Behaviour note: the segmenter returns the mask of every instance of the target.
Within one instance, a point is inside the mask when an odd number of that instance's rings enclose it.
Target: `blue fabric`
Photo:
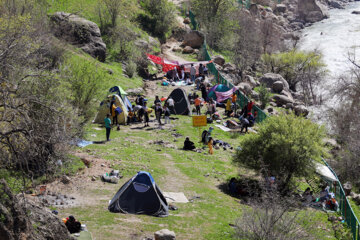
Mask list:
[[[128,112],[129,110],[133,111],[131,102],[130,101],[127,97],[128,96],[124,96],[124,100],[126,101],[124,101],[126,106],[127,106]]]
[[[153,178],[150,173],[144,171],[140,171],[135,178],[134,181],[135,182],[141,183],[149,186],[155,183],[154,179]]]
[[[119,114],[123,112],[123,110],[119,107],[118,106],[115,110],[116,113]]]

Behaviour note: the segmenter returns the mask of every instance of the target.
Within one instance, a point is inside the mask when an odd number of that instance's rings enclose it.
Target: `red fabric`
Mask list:
[[[173,68],[178,67],[178,65],[168,64],[162,63],[163,68],[162,69],[163,72],[168,72],[170,70],[175,69]]]
[[[164,62],[162,58],[154,55],[146,54],[149,60],[153,61],[155,64],[163,64],[163,62]]]
[[[252,101],[250,101],[247,106],[248,113],[249,112],[251,112],[254,102]]]

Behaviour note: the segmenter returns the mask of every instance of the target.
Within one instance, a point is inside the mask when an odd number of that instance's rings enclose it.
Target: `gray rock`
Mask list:
[[[249,75],[245,75],[244,77],[244,81],[250,84],[252,88],[256,87],[257,85],[257,84],[253,77]]]
[[[260,83],[264,84],[268,87],[271,88],[274,82],[281,81],[283,84],[285,90],[289,89],[289,85],[288,83],[281,75],[273,73],[266,73],[259,79]]]
[[[270,102],[269,105],[273,107],[276,107],[278,105],[274,102]]]
[[[50,17],[52,25],[52,30],[55,36],[68,42],[73,45],[77,46],[87,53],[101,61],[105,61],[106,57],[106,45],[103,41],[101,37],[100,29],[95,23],[75,15],[68,13],[60,12],[56,12]]]
[[[163,229],[161,230],[160,230],[154,233],[155,240],[175,240],[176,238],[176,236],[174,232],[167,229]]]
[[[221,66],[223,66],[225,64],[225,60],[223,56],[219,55],[217,55],[213,57],[213,62]]]
[[[236,71],[236,66],[233,64],[229,63],[225,63],[223,66],[223,71],[227,73],[232,73]]]
[[[183,22],[185,24],[190,24],[190,22],[191,22],[189,17],[186,17]]]
[[[252,89],[250,85],[249,84],[245,82],[242,82],[236,86],[247,95],[251,94],[252,93]]]
[[[293,99],[292,95],[288,90],[284,89],[285,90],[282,90],[280,94],[285,96],[289,98],[293,101],[295,100]]]
[[[265,110],[268,110],[266,111],[270,113],[274,111],[272,107],[269,107]]]
[[[331,0],[329,1],[328,2],[328,3],[331,7],[339,9],[344,9],[344,7],[342,3],[335,0]]]
[[[349,196],[351,192],[352,188],[352,184],[350,182],[346,182],[343,186],[344,191],[346,196]]]
[[[181,51],[185,54],[189,54],[194,53],[194,49],[190,46],[187,46]]]
[[[352,11],[352,14],[360,15],[360,11],[354,10],[356,11]]]
[[[71,180],[68,176],[64,175],[63,175],[61,179],[61,182],[64,184],[68,184],[72,181]]]
[[[130,95],[138,95],[144,92],[144,89],[142,88],[135,88],[131,89],[127,89],[126,92]]]
[[[293,109],[294,105],[291,103],[287,103],[285,106],[286,109]]]
[[[294,107],[294,111],[297,116],[302,116],[306,117],[308,115],[309,111],[304,105],[298,105]]]
[[[142,39],[138,39],[134,41],[134,43],[137,47],[142,48],[146,50],[147,49],[149,49],[149,43],[146,41]]]
[[[182,52],[183,50],[181,47],[177,46],[176,46],[171,50],[174,52]]]
[[[320,21],[326,18],[329,16],[326,8],[323,4],[316,0],[299,0],[298,3],[298,13],[299,19],[312,23]]]
[[[304,24],[300,22],[293,22],[290,24],[291,30],[292,28],[295,32],[296,31],[300,30],[304,28]]]
[[[260,100],[260,96],[259,93],[253,90],[251,93],[251,98],[255,100],[255,101],[259,101]]]
[[[284,85],[282,81],[277,81],[272,84],[272,89],[275,93],[279,93],[284,89]]]
[[[283,95],[274,95],[272,98],[276,103],[278,106],[286,105],[288,103],[293,103],[293,100]]]
[[[278,13],[277,14],[281,13],[285,13],[287,9],[285,4],[277,4],[275,8],[274,13]]]
[[[354,194],[354,196],[352,198],[357,205],[360,205],[360,194]]]
[[[183,44],[185,46],[189,46],[193,48],[199,48],[203,45],[205,37],[204,38],[204,34],[198,31],[192,31],[186,34],[185,33]]]

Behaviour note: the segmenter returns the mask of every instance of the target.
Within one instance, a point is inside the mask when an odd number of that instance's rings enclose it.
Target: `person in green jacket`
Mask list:
[[[104,119],[106,131],[106,138],[108,142],[110,139],[111,125],[110,114],[107,114],[106,118]]]

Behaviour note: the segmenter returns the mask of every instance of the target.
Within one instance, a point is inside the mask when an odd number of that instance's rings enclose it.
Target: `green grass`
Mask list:
[[[83,206],[64,209],[60,214],[64,216],[72,214],[85,224],[97,239],[130,239],[131,234],[140,234],[139,237],[146,236],[152,236],[152,233],[163,228],[168,228],[176,233],[178,239],[231,239],[235,231],[228,224],[234,222],[241,214],[244,205],[240,204],[237,199],[225,194],[219,189],[219,185],[225,183],[228,179],[241,173],[256,177],[255,173],[246,169],[239,169],[232,164],[232,151],[215,150],[214,155],[208,155],[206,146],[203,153],[180,150],[187,135],[199,149],[204,146],[199,142],[199,130],[191,126],[191,118],[184,116],[177,116],[179,120],[173,121],[175,131],[171,129],[154,129],[149,131],[143,130],[132,130],[126,126],[122,126],[120,131],[111,131],[111,141],[105,144],[95,144],[87,146],[81,150],[95,157],[105,159],[114,165],[114,169],[119,169],[123,177],[118,185],[109,185],[114,190],[104,189],[91,190],[87,193],[92,196],[111,199],[121,185],[138,171],[143,170],[151,172],[158,186],[164,191],[183,191],[188,198],[199,196],[200,198],[186,204],[176,204],[179,209],[175,211],[171,211],[169,216],[165,218],[158,218],[142,215],[130,215],[110,213],[107,209],[108,200],[101,200],[99,204],[92,206]],[[319,239],[335,239],[326,215],[322,212],[310,209],[300,211],[302,215],[310,214],[312,218],[305,224],[315,224],[319,226],[313,233]],[[229,142],[235,148],[243,136],[224,132],[210,123],[214,128],[213,137]],[[96,125],[87,125],[86,140],[105,140],[105,131]],[[157,140],[162,140],[174,145],[174,149],[148,143]],[[183,136],[177,139],[171,134],[178,133]]]

